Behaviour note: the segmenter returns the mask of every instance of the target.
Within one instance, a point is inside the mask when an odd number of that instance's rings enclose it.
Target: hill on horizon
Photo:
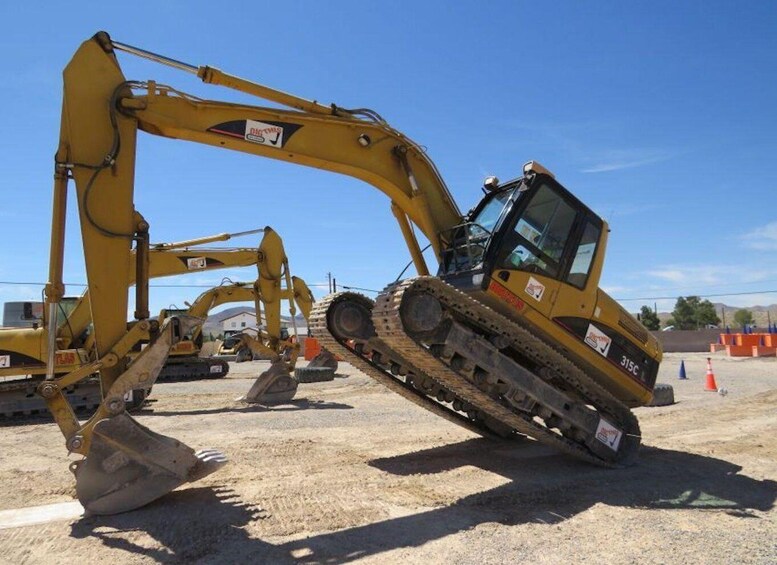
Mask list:
[[[719,302],[712,302],[721,321],[721,326],[735,327],[734,320],[734,316],[737,311],[743,309],[750,310],[753,314],[756,327],[766,328],[770,322],[773,324],[777,323],[777,304],[771,304],[767,306],[755,305],[756,306],[736,307]],[[662,327],[666,326],[666,321],[672,316],[672,312],[660,311],[658,315]]]

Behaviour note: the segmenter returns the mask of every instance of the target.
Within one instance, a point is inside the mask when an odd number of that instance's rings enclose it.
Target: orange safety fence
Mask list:
[[[710,344],[710,351],[712,353],[725,350],[728,356],[733,357],[772,357],[777,356],[777,334],[769,333],[754,333],[750,334],[736,333],[720,334],[719,343]]]

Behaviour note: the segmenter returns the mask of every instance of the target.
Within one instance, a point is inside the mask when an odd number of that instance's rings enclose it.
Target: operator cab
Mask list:
[[[503,279],[511,271],[521,271],[540,275],[582,290],[588,286],[604,225],[603,221],[559,183],[548,170],[535,162],[525,164],[523,177],[500,185],[493,176],[488,178],[484,186],[487,194],[468,216],[466,222],[443,234],[450,243],[443,253],[440,271],[441,277],[461,290],[481,290],[487,287],[492,273]]]

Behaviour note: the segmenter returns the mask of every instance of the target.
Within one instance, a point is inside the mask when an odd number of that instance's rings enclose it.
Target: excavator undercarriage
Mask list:
[[[580,459],[603,466],[626,465],[634,460],[640,441],[638,421],[626,406],[611,395],[556,349],[524,328],[437,278],[419,277],[399,282],[386,288],[374,303],[355,292],[334,295],[317,305],[312,314],[311,329],[324,345],[358,366],[369,375],[414,402],[451,421],[484,435],[528,436]]]

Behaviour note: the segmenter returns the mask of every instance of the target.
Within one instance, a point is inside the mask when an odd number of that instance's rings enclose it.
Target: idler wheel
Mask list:
[[[371,318],[371,312],[366,306],[358,302],[345,299],[334,304],[330,308],[328,314],[329,330],[340,339],[366,340],[375,335],[375,331]]]

